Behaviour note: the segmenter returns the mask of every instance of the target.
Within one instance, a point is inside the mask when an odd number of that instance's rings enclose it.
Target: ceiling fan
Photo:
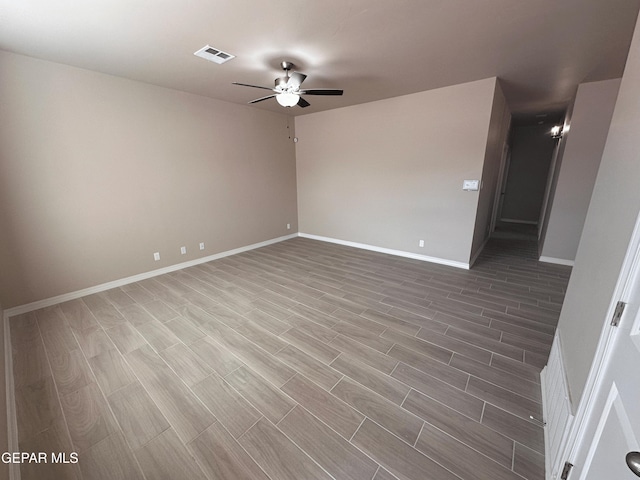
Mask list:
[[[328,89],[324,88],[318,89],[300,89],[301,85],[307,77],[306,75],[296,71],[290,72],[294,67],[292,62],[282,61],[281,66],[285,72],[285,76],[276,78],[274,88],[260,86],[234,82],[232,84],[268,90],[275,92],[269,95],[247,102],[250,104],[257,103],[275,97],[278,103],[284,107],[292,107],[297,105],[303,108],[307,107],[311,104],[305,100],[301,95],[342,95],[344,90],[336,89]]]

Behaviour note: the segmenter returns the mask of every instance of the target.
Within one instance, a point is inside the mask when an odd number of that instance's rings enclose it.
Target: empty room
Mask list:
[[[639,0],[488,1],[367,1],[181,2],[0,0],[0,413],[0,479],[405,480],[567,480],[632,479],[640,475],[640,344],[640,47]]]

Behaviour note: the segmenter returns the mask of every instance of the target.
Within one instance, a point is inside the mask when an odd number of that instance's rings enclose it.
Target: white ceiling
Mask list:
[[[562,110],[572,98],[578,83],[621,77],[640,2],[636,0],[209,0],[0,0],[0,49],[241,104],[265,95],[267,91],[231,85],[232,81],[270,86],[281,73],[278,66],[282,60],[294,61],[298,70],[307,73],[306,88],[343,88],[343,97],[306,97],[311,107],[286,109],[288,114],[306,114],[496,76],[500,78],[513,111],[521,115]],[[221,66],[194,56],[193,52],[207,44],[238,56]],[[283,112],[273,98],[252,107]]]

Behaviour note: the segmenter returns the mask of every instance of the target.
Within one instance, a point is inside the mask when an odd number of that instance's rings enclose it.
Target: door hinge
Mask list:
[[[568,476],[570,472],[574,465],[567,461],[564,465],[560,478],[560,480],[567,480]]]
[[[621,301],[618,301],[615,308],[611,322],[611,325],[617,327],[619,324],[625,308],[626,307],[626,303]]]

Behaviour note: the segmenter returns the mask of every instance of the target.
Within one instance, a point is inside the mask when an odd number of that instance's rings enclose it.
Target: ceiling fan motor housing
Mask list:
[[[295,66],[293,63],[286,61],[282,61],[281,64],[282,69],[288,72],[288,71],[292,70]]]

